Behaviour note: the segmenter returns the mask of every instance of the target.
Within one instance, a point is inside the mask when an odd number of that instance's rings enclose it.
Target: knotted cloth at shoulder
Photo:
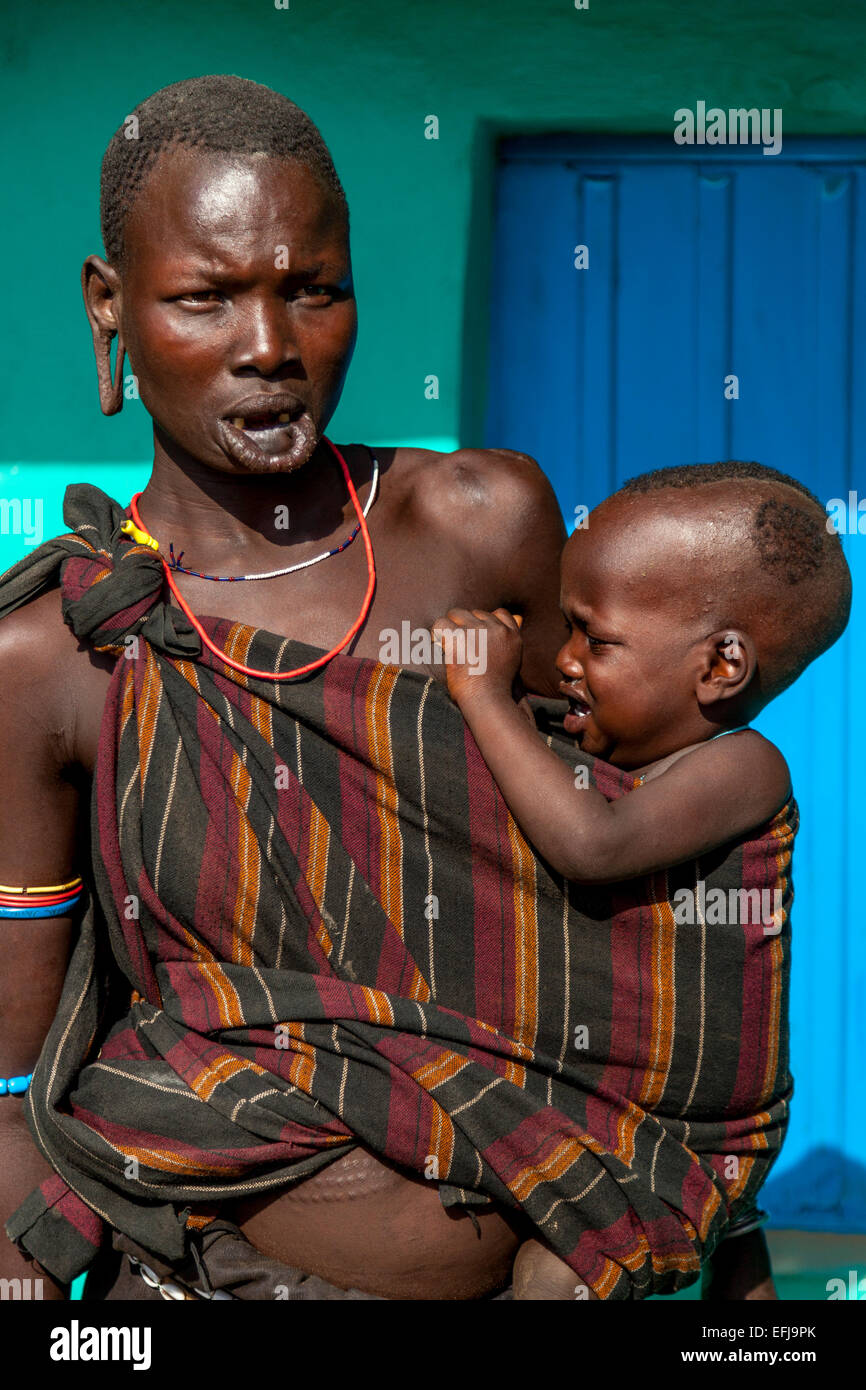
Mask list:
[[[64,621],[78,637],[100,651],[124,651],[124,637],[139,635],[158,650],[177,657],[194,657],[201,651],[200,639],[181,610],[162,600],[163,564],[151,548],[135,542],[119,528],[126,517],[122,506],[92,484],[75,484],[67,487],[62,512],[70,533],[47,540],[0,576],[0,619],[59,582],[62,589],[61,605]]]

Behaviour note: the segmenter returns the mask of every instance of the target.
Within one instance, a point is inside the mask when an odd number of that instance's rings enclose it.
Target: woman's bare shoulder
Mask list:
[[[36,744],[43,744],[44,753],[61,765],[74,760],[74,743],[79,704],[83,694],[96,680],[92,659],[96,654],[76,637],[63,620],[60,587],[54,586],[0,619],[0,699],[8,732],[14,738],[20,738],[33,755]]]
[[[64,621],[61,606],[61,591],[59,585],[55,585],[0,619],[0,670],[5,678],[19,674],[23,680],[29,677],[40,679],[68,660],[70,653],[85,649]]]

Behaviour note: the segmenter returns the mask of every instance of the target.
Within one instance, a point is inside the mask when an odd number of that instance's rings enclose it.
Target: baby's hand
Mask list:
[[[457,704],[482,691],[500,690],[510,695],[522,662],[523,644],[520,632],[521,618],[500,607],[492,613],[481,610],[450,609],[445,618],[437,618],[431,628],[433,640],[441,650],[446,666],[446,676],[449,692]]]

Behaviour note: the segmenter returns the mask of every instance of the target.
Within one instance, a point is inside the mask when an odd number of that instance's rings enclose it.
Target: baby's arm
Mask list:
[[[517,710],[511,684],[520,664],[521,634],[511,615],[501,608],[493,614],[452,610],[448,620],[437,620],[434,630],[474,625],[485,631],[486,670],[480,675],[453,661],[446,669],[450,689],[514,818],[528,840],[565,879],[582,882],[609,882],[633,877],[693,859],[767,821],[783,804],[791,789],[787,763],[777,749],[754,730],[705,744],[626,796],[610,803],[594,788],[576,787],[572,770],[550,750]]]

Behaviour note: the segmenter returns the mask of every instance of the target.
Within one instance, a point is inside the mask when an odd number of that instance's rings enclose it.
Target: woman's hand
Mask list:
[[[523,658],[523,644],[520,632],[521,618],[502,608],[489,612],[454,608],[444,618],[437,618],[431,628],[432,639],[440,647],[446,666],[446,676],[449,693],[459,706],[482,694],[498,693],[520,697],[525,692],[514,689]]]

